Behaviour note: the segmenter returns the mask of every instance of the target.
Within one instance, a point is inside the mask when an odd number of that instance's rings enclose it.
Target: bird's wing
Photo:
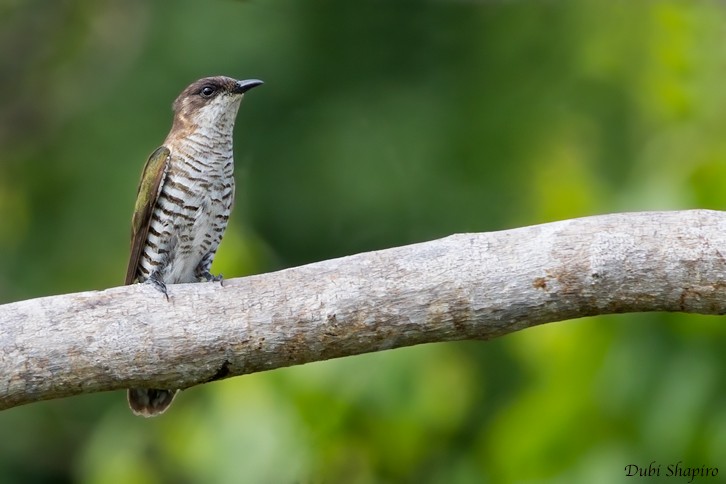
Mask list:
[[[139,184],[134,212],[132,219],[131,250],[125,281],[126,285],[131,284],[135,281],[139,263],[146,241],[153,212],[163,185],[163,181],[166,176],[170,154],[170,150],[163,146],[156,149],[149,157],[144,167],[141,179]]]

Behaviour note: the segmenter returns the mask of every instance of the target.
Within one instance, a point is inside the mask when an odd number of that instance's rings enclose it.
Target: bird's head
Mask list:
[[[244,93],[253,88],[264,83],[255,79],[239,81],[225,76],[202,78],[188,86],[177,98],[173,103],[174,119],[174,128],[188,130],[216,128],[220,130],[230,129],[234,126],[234,122]]]

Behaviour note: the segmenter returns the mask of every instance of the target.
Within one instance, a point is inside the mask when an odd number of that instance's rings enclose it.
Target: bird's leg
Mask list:
[[[159,273],[155,271],[144,281],[145,284],[149,284],[164,295],[168,302],[169,300],[169,296],[167,290],[166,284],[160,279]]]
[[[223,278],[222,274],[216,275],[211,274],[210,270],[211,266],[214,256],[214,252],[208,252],[202,259],[198,265],[195,270],[195,274],[198,279],[204,280],[208,282],[219,282],[223,287]]]

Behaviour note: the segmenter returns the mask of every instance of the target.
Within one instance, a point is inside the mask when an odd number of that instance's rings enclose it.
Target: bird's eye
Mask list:
[[[201,89],[200,93],[203,97],[208,98],[212,96],[216,91],[216,89],[212,86],[207,85],[209,86],[205,86]]]

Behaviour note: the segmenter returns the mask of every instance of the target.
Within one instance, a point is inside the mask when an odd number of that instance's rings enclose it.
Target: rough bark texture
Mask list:
[[[183,388],[228,377],[309,362],[424,343],[471,339],[485,340],[539,324],[590,315],[642,311],[677,311],[706,314],[726,314],[726,212],[696,211],[617,214],[583,218],[498,232],[455,235],[434,241],[331,260],[267,274],[225,281],[224,288],[217,283],[173,285],[169,287],[170,301],[146,284],[22,301],[0,306],[0,409],[46,399],[128,387]]]

